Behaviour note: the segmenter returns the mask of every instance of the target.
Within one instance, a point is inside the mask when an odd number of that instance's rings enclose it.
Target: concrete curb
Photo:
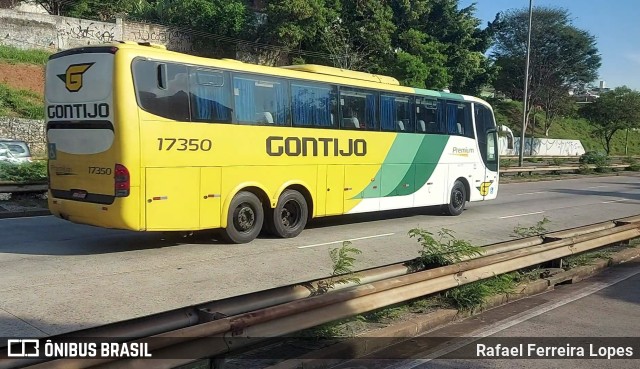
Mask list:
[[[358,358],[379,350],[391,344],[401,342],[439,327],[477,314],[488,309],[494,308],[517,300],[551,290],[558,284],[569,283],[575,283],[596,274],[607,267],[627,262],[640,256],[640,247],[622,250],[614,254],[607,260],[595,260],[593,264],[579,267],[519,286],[520,290],[515,293],[504,295],[497,295],[490,297],[478,312],[465,312],[454,309],[441,309],[412,320],[391,325],[336,344],[302,356],[298,358],[287,360],[269,367],[267,369],[317,369],[330,367],[344,361],[344,359],[335,359],[342,357]],[[391,338],[387,340],[371,339],[380,337]]]
[[[20,211],[4,212],[0,212],[0,219],[17,218],[25,217],[44,216],[51,215],[50,211],[46,209],[43,209],[39,210],[30,210]]]

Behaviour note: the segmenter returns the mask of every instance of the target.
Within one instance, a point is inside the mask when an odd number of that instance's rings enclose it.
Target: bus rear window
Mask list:
[[[146,60],[136,60],[133,64],[133,74],[138,104],[142,109],[148,112],[162,117],[179,121],[190,121],[190,112],[188,88],[188,74],[187,67],[183,65],[164,63]]]

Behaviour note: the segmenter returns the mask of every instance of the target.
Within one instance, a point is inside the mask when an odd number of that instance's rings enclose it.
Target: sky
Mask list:
[[[640,91],[640,0],[533,0],[533,6],[549,6],[567,9],[571,15],[573,25],[588,32],[596,38],[597,46],[602,59],[602,64],[599,70],[599,80],[604,80],[607,87],[613,88],[624,85]],[[458,5],[461,9],[476,2],[476,17],[482,20],[484,28],[488,22],[494,20],[496,13],[509,9],[528,8],[530,0],[460,0]]]

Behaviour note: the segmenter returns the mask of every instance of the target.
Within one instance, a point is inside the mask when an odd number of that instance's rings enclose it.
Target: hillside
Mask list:
[[[592,128],[588,122],[584,119],[579,117],[577,112],[571,116],[556,119],[551,127],[548,138],[569,139],[579,139],[587,151],[604,151],[604,148],[599,139],[591,135]],[[511,128],[515,134],[520,135],[522,122],[522,102],[512,101],[490,101],[493,106],[498,124],[504,124]],[[612,143],[612,150],[611,155],[624,155],[626,132],[620,131],[615,134]],[[630,131],[628,141],[628,155],[640,155],[640,131]],[[544,137],[544,131],[540,125],[536,123],[535,137],[539,138]],[[542,122],[544,118],[544,113],[538,113],[535,121]],[[530,129],[528,129],[525,136],[530,137]]]
[[[44,69],[49,53],[36,50],[23,50],[6,46],[0,46],[0,116],[40,119],[44,118],[43,104],[44,86]]]

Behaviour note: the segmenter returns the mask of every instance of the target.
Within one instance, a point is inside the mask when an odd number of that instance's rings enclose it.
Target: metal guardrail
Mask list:
[[[529,156],[525,155],[523,160],[532,159],[540,160],[553,159],[580,159],[581,155],[564,155],[536,156]],[[609,158],[612,159],[622,159],[631,157],[632,158],[640,159],[640,156],[610,155]],[[509,159],[511,160],[515,159],[519,159],[519,155],[501,155],[500,158],[503,159]]]
[[[536,166],[514,167],[510,167],[500,168],[500,173],[512,173],[535,172],[541,172],[564,171],[578,171],[586,166],[554,166],[548,165],[550,166]],[[625,169],[631,166],[630,164],[611,164],[606,166],[607,168],[616,169]],[[598,166],[590,164],[592,165],[586,165],[589,169],[594,169]]]
[[[219,356],[266,339],[253,337],[277,337],[332,321],[345,318],[465,284],[612,244],[640,237],[640,215],[630,217],[483,247],[483,255],[448,266],[413,272],[407,266],[407,262],[371,269],[357,273],[365,279],[360,285],[351,285],[316,296],[317,290],[324,280],[318,280],[259,292],[105,326],[49,338],[112,337],[115,343],[118,337],[129,337],[129,342],[143,342],[150,339],[149,347],[154,357],[178,357],[176,353],[186,349],[194,357],[190,359],[120,359],[114,358],[94,359],[60,359],[36,363],[32,360],[17,359],[0,362],[0,368],[5,369],[28,366],[32,368],[87,368],[97,366],[101,368],[145,368],[150,366],[167,369],[192,362],[199,358]]]
[[[6,183],[8,182],[2,183],[0,181],[0,193],[40,193],[48,191],[48,185],[45,183]]]

